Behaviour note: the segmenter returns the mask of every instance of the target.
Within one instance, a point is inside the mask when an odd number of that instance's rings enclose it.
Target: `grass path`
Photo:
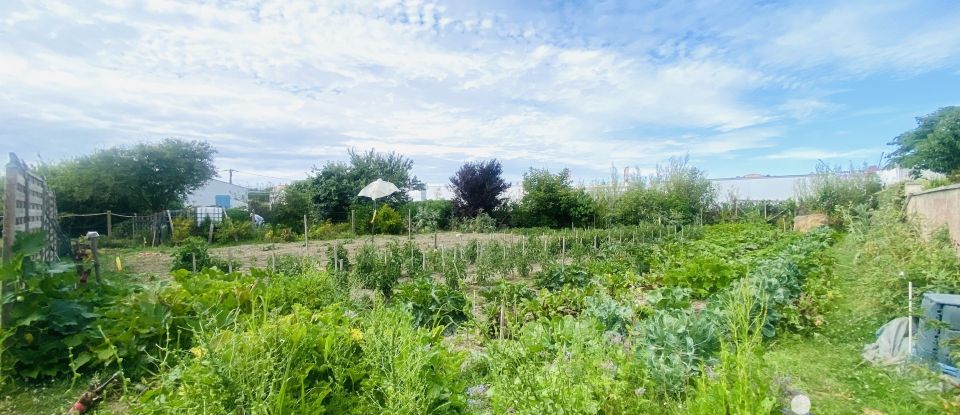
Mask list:
[[[894,316],[878,315],[872,290],[873,284],[869,275],[857,275],[853,266],[856,244],[851,240],[844,239],[831,249],[837,260],[834,290],[833,308],[825,312],[825,324],[820,333],[812,336],[786,335],[770,345],[766,358],[774,376],[789,378],[791,386],[807,394],[813,403],[811,412],[815,414],[911,415],[944,413],[936,392],[923,392],[923,385],[931,385],[932,373],[921,369],[905,370],[876,367],[863,361],[860,354],[863,346],[874,341],[876,329]]]

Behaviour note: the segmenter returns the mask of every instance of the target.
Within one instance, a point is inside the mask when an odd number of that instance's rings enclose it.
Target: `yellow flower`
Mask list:
[[[356,328],[352,328],[350,331],[350,335],[353,340],[358,342],[362,340],[363,338],[363,332],[360,330]]]
[[[204,356],[205,352],[203,348],[199,347],[194,347],[190,349],[191,353],[198,358],[202,358]]]

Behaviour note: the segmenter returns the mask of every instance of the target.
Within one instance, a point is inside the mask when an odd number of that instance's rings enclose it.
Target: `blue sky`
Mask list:
[[[429,183],[442,184],[463,161],[496,157],[503,161],[507,178],[516,182],[528,167],[572,168],[576,179],[587,182],[608,177],[611,164],[648,171],[671,156],[687,156],[713,178],[755,173],[790,174],[812,171],[818,159],[837,164],[876,164],[891,138],[915,125],[914,117],[957,103],[960,92],[960,9],[954,1],[749,1],[550,2],[540,1],[269,1],[7,1],[0,2],[0,142],[26,159],[53,161],[118,144],[172,137],[207,140],[219,149],[218,167],[238,169],[237,182],[252,184],[304,177],[312,166],[344,158],[348,147],[398,151],[415,159],[415,173]]]

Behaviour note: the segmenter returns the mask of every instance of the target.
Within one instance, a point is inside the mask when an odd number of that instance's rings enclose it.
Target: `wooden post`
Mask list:
[[[112,214],[111,210],[107,210],[106,212],[107,224],[107,237],[110,237],[112,234]]]
[[[233,263],[232,261],[233,257],[232,250],[228,250],[228,274],[232,274],[233,272]]]
[[[305,243],[304,247],[307,248],[308,246],[308,228],[307,215],[303,215],[304,233],[304,239]]]
[[[166,210],[166,215],[168,222],[171,235],[172,236],[173,231],[174,227],[174,223],[173,223],[171,214],[169,210]]]
[[[355,235],[356,235],[355,226],[355,210],[351,209],[351,232]]]
[[[208,235],[208,244],[211,244],[212,242],[213,235],[214,231],[214,223],[212,219],[210,219]]]
[[[197,271],[197,266],[196,255],[195,253],[191,253],[192,261],[192,269],[195,274]]]
[[[412,239],[412,224],[411,209],[408,208],[408,239]]]
[[[272,261],[271,269],[271,273],[274,274],[276,273],[276,254],[274,253],[272,254],[271,255],[271,263]]]

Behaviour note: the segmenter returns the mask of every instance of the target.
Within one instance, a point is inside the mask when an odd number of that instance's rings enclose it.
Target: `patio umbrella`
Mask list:
[[[376,200],[400,191],[398,187],[392,183],[378,178],[378,179],[364,187],[358,194],[358,197],[367,197],[373,200],[374,206],[374,212],[371,221],[371,225],[374,223],[377,211],[376,208]]]

